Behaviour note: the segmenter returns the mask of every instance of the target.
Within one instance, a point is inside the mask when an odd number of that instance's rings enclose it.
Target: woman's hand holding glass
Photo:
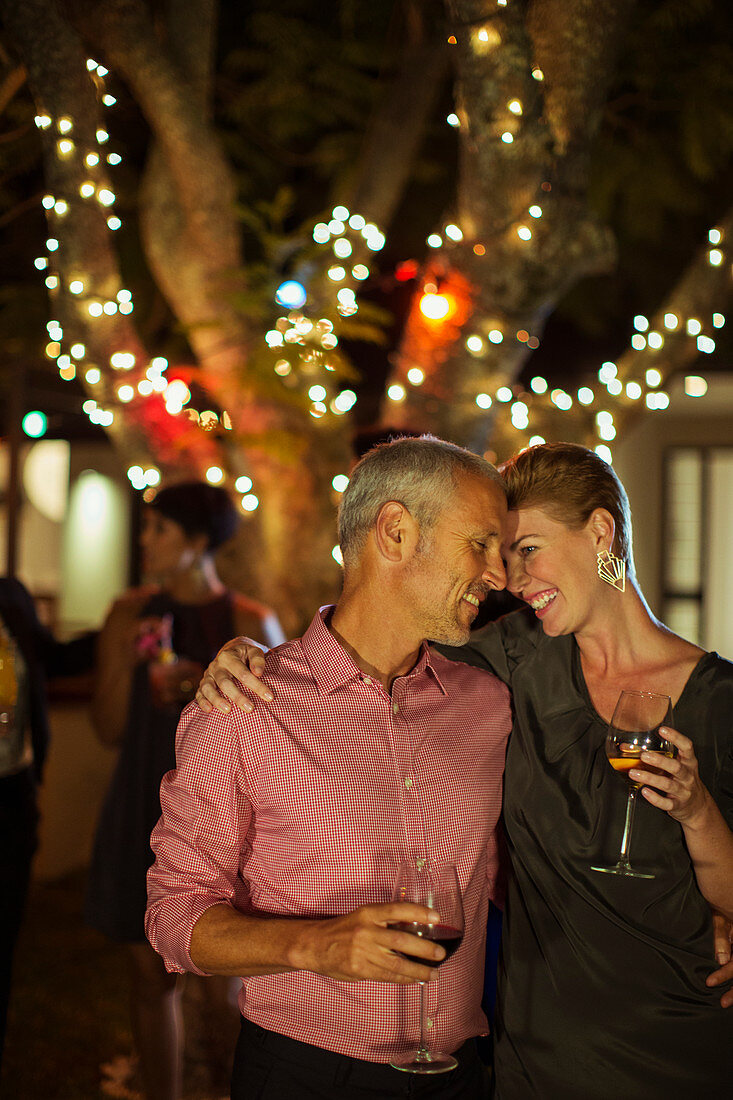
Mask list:
[[[676,750],[665,738],[662,731],[669,726],[672,716],[672,706],[669,696],[653,692],[634,690],[623,690],[618,699],[608,729],[605,745],[607,759],[614,771],[629,782],[626,812],[618,861],[610,866],[593,864],[590,868],[596,872],[640,879],[653,879],[655,874],[632,867],[630,860],[630,853],[637,793],[641,785],[635,778],[632,770],[636,761],[640,760],[645,752],[673,757]]]
[[[670,727],[662,726],[659,733],[677,749],[677,756],[673,758],[655,751],[642,752],[640,759],[642,763],[654,768],[656,772],[647,771],[640,767],[629,771],[629,778],[641,786],[641,793],[645,799],[684,825],[691,824],[710,807],[711,796],[699,777],[698,766],[692,742],[686,737]]]
[[[193,698],[193,694],[204,667],[199,663],[184,657],[168,664],[154,662],[149,665],[149,676],[153,700],[158,707],[180,709]]]

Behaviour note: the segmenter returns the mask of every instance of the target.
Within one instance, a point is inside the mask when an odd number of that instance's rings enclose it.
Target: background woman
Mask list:
[[[730,978],[733,966],[709,977],[714,956],[712,907],[733,918],[733,665],[673,634],[652,615],[635,581],[628,499],[612,468],[591,451],[568,443],[530,448],[503,466],[510,511],[504,549],[509,589],[530,605],[477,632],[467,646],[443,653],[495,671],[512,689],[516,719],[506,761],[504,814],[511,864],[500,971],[495,1046],[496,1100],[636,1100],[660,1096],[675,1100],[695,1095],[724,1095],[733,1070],[733,1025],[713,987]],[[675,729],[668,732],[679,753],[675,761],[656,755],[644,759],[638,778],[644,785],[634,831],[633,859],[656,876],[645,880],[593,873],[591,863],[616,863],[627,789],[609,767],[604,748],[608,723],[623,688],[661,692],[673,698]],[[228,653],[216,678],[232,699],[229,674],[254,683]],[[644,770],[644,764],[662,769],[662,776]]]
[[[129,947],[132,1026],[147,1100],[177,1100],[181,1093],[182,1041],[179,985],[144,938],[143,923],[146,901],[146,873],[153,860],[148,838],[160,815],[159,786],[163,775],[175,765],[174,734],[182,707],[191,699],[202,669],[232,632],[245,632],[271,646],[285,639],[275,612],[243,595],[229,591],[218,577],[213,554],[236,531],[238,513],[225,490],[202,483],[186,483],[161,490],[145,511],[140,541],[144,575],[155,585],[125,593],[113,606],[100,635],[92,716],[97,735],[107,745],[120,745],[119,759],[100,815],[90,872],[86,916],[89,924]],[[218,1028],[227,1009],[226,980],[212,979],[205,983],[206,994],[219,1000]],[[223,1050],[231,1050],[227,1034],[221,1036]],[[228,1081],[228,1065],[219,1067],[223,1081]],[[238,1014],[231,1008],[232,1027],[236,1030]]]

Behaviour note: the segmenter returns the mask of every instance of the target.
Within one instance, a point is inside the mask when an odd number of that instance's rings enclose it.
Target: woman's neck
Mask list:
[[[614,614],[591,624],[575,634],[580,653],[581,666],[587,689],[597,713],[607,721],[611,718],[620,691],[632,689],[651,691],[669,695],[675,705],[694,668],[704,651],[671,631],[654,617],[635,586],[628,588]]]
[[[166,592],[174,599],[180,603],[189,604],[203,604],[222,594],[225,588],[217,573],[214,561],[209,555],[204,555],[200,560],[185,569],[169,578],[163,586]]]
[[[607,601],[589,621],[575,636],[585,667],[595,670],[599,674],[614,675],[664,656],[668,652],[671,639],[679,640],[653,616],[634,581],[627,583],[626,592],[617,599]]]

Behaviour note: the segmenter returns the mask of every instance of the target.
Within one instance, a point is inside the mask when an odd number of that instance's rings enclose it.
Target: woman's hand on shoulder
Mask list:
[[[649,772],[640,767],[629,771],[630,778],[643,785],[641,794],[652,804],[668,813],[683,825],[691,825],[706,814],[711,804],[711,796],[699,776],[698,765],[691,740],[670,727],[660,727],[660,734],[678,749],[676,757],[672,758],[658,752],[644,752],[641,756],[642,763],[654,768],[656,772]]]
[[[254,702],[241,689],[236,681],[240,681],[252,694],[268,702],[274,699],[271,691],[261,679],[265,666],[265,649],[252,639],[239,636],[226,643],[206,669],[196,692],[196,702],[205,714],[215,709],[228,714],[232,704],[249,714],[254,708]]]

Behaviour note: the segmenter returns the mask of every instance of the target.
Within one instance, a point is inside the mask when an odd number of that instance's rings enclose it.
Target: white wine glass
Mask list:
[[[464,917],[460,886],[455,866],[451,864],[437,865],[428,860],[418,859],[401,862],[393,893],[393,901],[410,902],[436,910],[441,918],[438,924],[422,924],[415,922],[402,922],[391,924],[392,928],[438,943],[446,950],[445,958],[439,961],[401,953],[408,959],[432,967],[439,966],[455,953],[462,941],[464,930]],[[426,1039],[427,1027],[426,983],[420,982],[420,1031],[417,1049],[404,1055],[395,1057],[390,1063],[395,1069],[416,1074],[439,1074],[455,1069],[459,1062],[449,1053],[429,1050]]]
[[[673,758],[676,754],[676,748],[660,734],[660,726],[672,726],[672,705],[669,696],[646,691],[621,691],[607,734],[605,749],[610,765],[629,785],[625,822],[618,861],[610,866],[592,866],[591,869],[598,872],[652,880],[653,874],[636,870],[630,863],[630,849],[636,800],[641,784],[630,778],[629,773],[631,769],[640,767],[649,772],[660,774],[659,770],[639,760],[644,751],[655,751]]]

